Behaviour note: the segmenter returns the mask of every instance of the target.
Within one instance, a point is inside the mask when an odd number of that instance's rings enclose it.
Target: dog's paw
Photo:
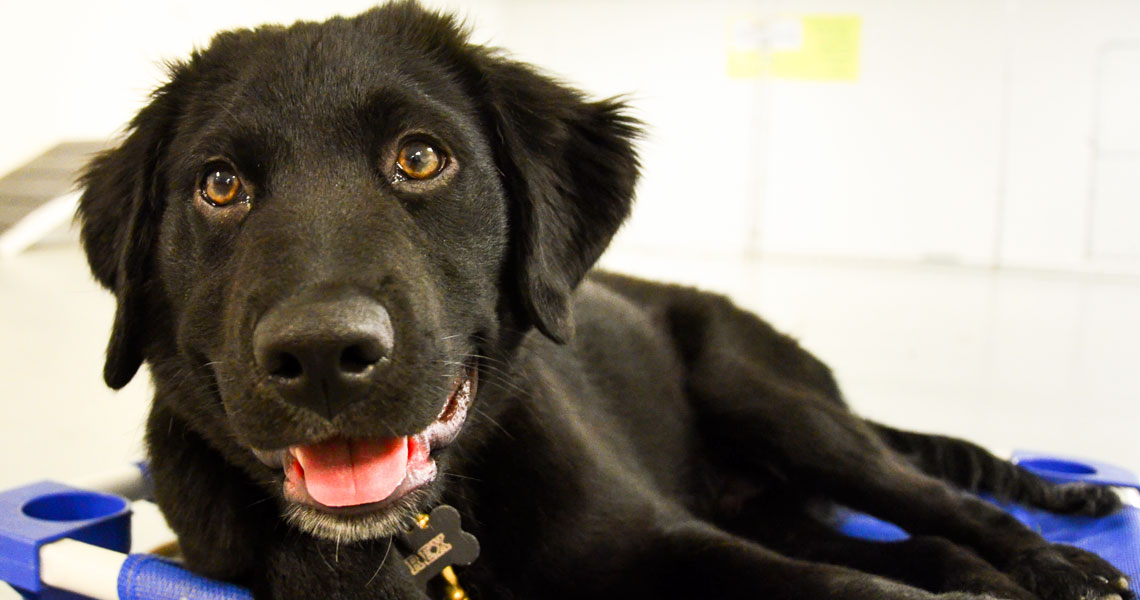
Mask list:
[[[1129,583],[1126,576],[1106,561],[1092,553],[1070,546],[1056,544],[1038,548],[1025,553],[1013,561],[1009,573],[1020,585],[1032,591],[1043,600],[1132,600],[1136,597],[1129,589]]]
[[[1052,547],[1063,555],[1067,561],[1080,569],[1098,583],[1111,589],[1123,599],[1127,600],[1135,598],[1135,594],[1130,591],[1129,581],[1127,577],[1104,559],[1090,552],[1068,545],[1057,544]]]
[[[1076,514],[1094,516],[1102,516],[1110,514],[1120,509],[1122,504],[1119,496],[1109,487],[1081,482],[1073,482],[1050,487],[1041,507],[1054,512],[1066,514]]]

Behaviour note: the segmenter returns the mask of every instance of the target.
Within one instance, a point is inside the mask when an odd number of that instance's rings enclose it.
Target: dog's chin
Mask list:
[[[477,370],[469,367],[457,380],[439,416],[428,427],[411,435],[392,438],[349,438],[333,436],[273,451],[252,449],[253,454],[266,465],[280,470],[283,475],[280,490],[286,521],[301,531],[322,539],[351,542],[389,537],[410,529],[418,515],[439,498],[435,483],[439,471],[436,462],[440,452],[453,442],[464,424],[477,382]]]
[[[319,508],[311,505],[287,500],[284,516],[287,522],[299,530],[315,537],[327,540],[348,543],[391,537],[409,530],[414,526],[416,517],[424,511],[426,506],[431,504],[435,495],[426,485],[396,498],[373,505],[364,505],[347,510],[343,508],[323,507]]]

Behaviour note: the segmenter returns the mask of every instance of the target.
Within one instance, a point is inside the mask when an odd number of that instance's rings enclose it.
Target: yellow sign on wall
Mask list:
[[[853,81],[858,78],[860,53],[861,17],[856,15],[802,15],[770,18],[750,17],[738,17],[731,21],[728,60],[728,74],[734,78],[768,78],[821,81]]]

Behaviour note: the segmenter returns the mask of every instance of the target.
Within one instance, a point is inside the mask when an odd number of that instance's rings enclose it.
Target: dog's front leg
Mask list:
[[[261,564],[263,543],[267,542],[265,532],[274,530],[277,507],[267,492],[256,487],[246,475],[224,458],[178,416],[160,404],[156,404],[148,418],[146,439],[150,461],[149,465],[155,499],[170,526],[178,537],[181,552],[188,566],[196,572],[213,578],[249,584]]]
[[[606,597],[637,598],[647,597],[668,598],[762,598],[773,600],[812,598],[843,600],[992,600],[994,596],[955,592],[936,594],[877,576],[837,566],[791,559],[695,519],[664,528],[632,564],[624,565],[624,593]]]
[[[808,493],[826,497],[898,524],[913,534],[941,536],[974,549],[991,564],[1013,576],[1018,583],[1046,600],[1110,600],[1131,597],[1124,575],[1103,560],[1085,551],[1051,544],[1000,509],[922,473],[913,464],[887,447],[865,422],[834,401],[802,387],[775,382],[742,357],[723,354],[702,362],[690,373],[690,385],[703,427],[717,457],[745,469],[783,469],[788,479]]]

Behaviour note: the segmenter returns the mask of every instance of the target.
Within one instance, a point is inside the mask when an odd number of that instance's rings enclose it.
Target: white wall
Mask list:
[[[541,2],[514,0],[505,6],[502,34],[494,38],[518,57],[539,65],[598,96],[628,94],[637,116],[647,124],[647,136],[640,146],[644,172],[634,217],[616,243],[625,247],[647,247],[656,251],[741,252],[746,246],[751,225],[747,218],[758,193],[753,166],[760,145],[754,130],[760,117],[756,82],[728,79],[725,69],[726,29],[732,15],[752,11],[761,3],[730,0],[698,3],[682,0],[549,0]]]
[[[771,87],[770,128],[767,138],[768,172],[758,249],[770,253],[983,263],[991,259],[997,227],[996,200],[1001,167],[1003,36],[1002,1],[906,2],[883,0],[809,2],[801,10],[859,14],[862,18],[860,73],[857,82],[762,82]]]
[[[849,12],[863,16],[862,72],[855,84],[772,82],[768,107],[767,174],[758,249],[767,253],[894,259],[1067,270],[1140,273],[1140,110],[1140,4],[1124,0],[901,2],[890,0],[848,0],[795,3],[797,11]]]
[[[1140,50],[1140,3],[1127,0],[1100,0],[1076,3],[1059,0],[1023,2],[1011,29],[1012,71],[1008,189],[1002,255],[1006,264],[1084,269],[1140,271],[1140,142]]]
[[[1140,118],[1134,108],[1140,100],[1140,4],[1132,0],[725,0],[697,3],[681,0],[441,0],[431,3],[469,14],[478,38],[504,47],[599,96],[627,93],[649,130],[641,151],[646,168],[635,216],[616,242],[620,248],[683,253],[795,255],[1140,273]],[[359,12],[372,4],[367,0],[256,2],[123,0],[104,3],[52,0],[13,5],[0,25],[0,76],[7,92],[0,97],[0,171],[8,170],[61,138],[110,136],[135,112],[162,77],[161,60],[183,56],[219,28]],[[725,71],[728,25],[734,15],[853,13],[863,18],[860,79],[847,83],[729,79]]]
[[[1092,271],[1140,273],[1140,110],[1140,4],[1129,0],[961,0],[956,2],[883,0],[820,0],[739,2],[515,1],[507,4],[499,40],[523,57],[549,67],[589,90],[607,94],[631,91],[641,116],[652,126],[643,150],[647,172],[640,190],[638,211],[617,245],[658,251],[737,252]],[[854,14],[862,18],[861,73],[856,83],[728,79],[724,68],[728,19],[743,13],[764,16],[819,13]]]

